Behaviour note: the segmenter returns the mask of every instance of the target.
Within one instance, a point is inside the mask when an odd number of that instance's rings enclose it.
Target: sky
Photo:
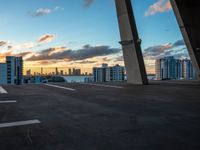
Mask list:
[[[5,62],[5,56],[15,55],[16,56],[23,56],[25,68],[44,67],[79,67],[86,70],[95,66],[99,66],[103,63],[107,63],[110,65],[118,64],[123,65],[123,59],[121,45],[119,44],[120,38],[114,0],[35,0],[0,0],[1,3],[0,8],[0,62]],[[179,59],[188,58],[188,54],[174,14],[168,0],[132,0],[133,9],[136,20],[140,38],[142,39],[142,48],[147,71],[149,73],[155,73],[155,60],[167,56],[174,56]]]

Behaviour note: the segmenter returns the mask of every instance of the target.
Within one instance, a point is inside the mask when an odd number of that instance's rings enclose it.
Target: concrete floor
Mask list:
[[[164,83],[156,82],[148,86],[134,86],[123,84],[114,84],[118,87],[102,87],[94,85],[72,84],[60,83],[55,85],[76,89],[74,91],[41,85],[4,86],[3,87],[9,94],[0,94],[0,101],[11,100],[16,100],[18,103],[0,104],[0,124],[5,123],[37,119],[42,123],[15,127],[0,128],[0,149],[3,150],[200,150],[200,84],[189,82],[162,82]]]

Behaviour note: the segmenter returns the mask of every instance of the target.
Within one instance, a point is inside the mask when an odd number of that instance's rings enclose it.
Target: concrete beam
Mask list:
[[[200,11],[199,13],[200,7],[200,1],[198,0],[170,0],[176,16],[177,20],[185,41],[190,56],[194,66],[196,70],[198,80],[200,80]]]
[[[141,48],[141,41],[139,38],[137,29],[133,12],[131,2],[130,0],[115,0],[117,13],[118,20],[121,38],[121,42],[120,43],[122,46],[125,64],[128,82],[129,83],[131,84],[142,85],[148,84],[148,82],[145,67],[142,53]]]

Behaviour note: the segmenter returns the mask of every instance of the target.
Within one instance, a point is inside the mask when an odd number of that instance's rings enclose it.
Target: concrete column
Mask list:
[[[170,0],[180,27],[184,39],[192,61],[197,74],[197,79],[200,80],[200,1],[198,0]]]
[[[120,43],[122,46],[125,64],[128,82],[129,83],[131,84],[142,85],[148,84],[148,82],[145,67],[142,53],[141,48],[141,41],[139,38],[137,29],[133,12],[131,2],[130,0],[115,0],[117,12],[117,14],[119,26],[121,38],[121,42]]]

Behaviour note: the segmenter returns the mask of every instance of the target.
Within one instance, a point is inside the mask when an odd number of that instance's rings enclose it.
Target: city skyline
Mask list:
[[[91,68],[95,66],[100,66],[104,61],[110,65],[118,64],[123,65],[123,60],[121,47],[117,41],[120,41],[117,21],[114,3],[114,0],[104,1],[97,0],[89,1],[79,0],[75,2],[59,0],[55,1],[43,0],[29,1],[21,0],[11,1],[1,0],[3,5],[0,6],[2,22],[0,26],[0,60],[2,63],[7,55],[20,55],[24,57],[25,63],[25,68],[38,67],[71,67],[75,66],[83,68]],[[172,55],[178,58],[187,58],[188,56],[185,46],[174,15],[168,0],[156,0],[142,1],[132,0],[140,37],[142,40],[142,47],[148,73],[154,73],[155,60],[164,56]]]

